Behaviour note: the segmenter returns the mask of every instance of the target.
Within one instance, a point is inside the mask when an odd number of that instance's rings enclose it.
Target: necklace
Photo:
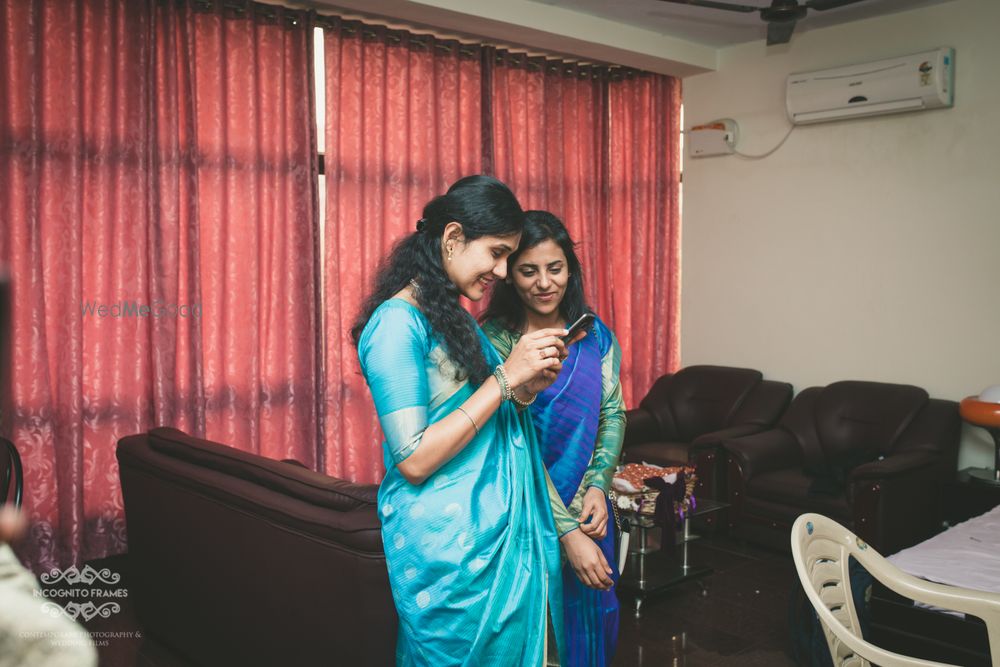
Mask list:
[[[416,291],[419,292],[420,290],[419,284],[417,283],[415,279],[410,279],[408,284]]]

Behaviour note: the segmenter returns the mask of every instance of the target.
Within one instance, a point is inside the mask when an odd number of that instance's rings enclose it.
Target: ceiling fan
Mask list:
[[[660,0],[666,2],[745,13],[759,12],[761,19],[768,23],[767,38],[767,45],[781,44],[789,41],[798,20],[805,17],[808,10],[825,11],[864,1],[865,0],[806,0],[800,4],[797,0],[772,0],[770,7],[762,7],[728,3],[711,0]]]

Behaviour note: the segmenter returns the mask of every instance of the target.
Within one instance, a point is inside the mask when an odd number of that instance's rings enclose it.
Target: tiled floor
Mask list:
[[[693,565],[707,565],[714,570],[698,582],[684,583],[644,603],[641,618],[636,620],[631,600],[623,597],[619,644],[614,667],[768,666],[772,667],[795,666],[786,651],[789,645],[787,628],[789,601],[796,574],[790,556],[747,546],[725,538],[709,538],[690,543],[689,562]]]
[[[641,619],[635,619],[632,600],[623,595],[619,648],[613,667],[776,667],[795,666],[787,652],[789,599],[796,577],[790,556],[748,546],[732,540],[715,537],[691,543],[689,556],[691,563],[713,567],[713,572],[701,580],[702,586],[695,582],[682,584],[644,603]],[[186,667],[185,663],[142,637],[130,600],[121,600],[122,610],[107,619],[96,617],[85,624],[91,632],[110,633],[99,648],[102,667]],[[119,586],[128,587],[127,558],[113,557],[91,565],[107,567],[123,576]]]

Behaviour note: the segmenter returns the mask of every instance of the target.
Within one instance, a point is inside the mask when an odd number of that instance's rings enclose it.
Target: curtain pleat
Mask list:
[[[610,81],[608,91],[609,123],[607,195],[607,213],[594,238],[606,254],[598,269],[603,271],[608,298],[597,303],[605,309],[622,346],[621,380],[626,405],[636,405],[662,373],[675,371],[680,365],[680,103],[680,80],[660,75],[639,73]]]
[[[118,438],[157,426],[171,426],[274,458],[294,457],[309,465],[316,461],[318,353],[316,283],[315,131],[312,123],[311,36],[308,14],[280,9],[260,13],[254,4],[238,15],[216,3],[199,12],[188,2],[9,0],[0,4],[0,51],[4,65],[0,111],[0,261],[10,268],[13,298],[11,398],[1,424],[21,452],[25,470],[25,506],[32,528],[20,554],[36,571],[61,567],[125,550],[126,538],[115,448]]]
[[[348,332],[373,281],[379,263],[397,241],[413,230],[425,204],[462,176],[481,172],[480,48],[354,22],[339,22],[325,31],[326,101],[326,194],[324,278],[326,363],[324,407],[326,473],[356,481],[378,482],[384,471],[377,418]]]
[[[623,349],[622,386],[627,405],[642,397],[658,376],[679,366],[679,130],[680,88],[677,79],[653,74],[609,72],[606,68],[566,63],[497,51],[483,62],[491,71],[492,134],[488,143],[493,174],[510,185],[526,209],[548,210],[562,219],[578,244],[588,301],[617,334]]]

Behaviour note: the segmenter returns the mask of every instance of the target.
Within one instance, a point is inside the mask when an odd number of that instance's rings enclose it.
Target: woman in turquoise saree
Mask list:
[[[397,643],[397,665],[438,667],[451,665],[542,666],[546,655],[546,618],[551,617],[557,643],[562,637],[560,557],[554,512],[561,526],[574,523],[548,480],[535,434],[523,408],[557,377],[567,351],[558,328],[538,331],[515,346],[506,360],[501,360],[471,317],[459,304],[459,296],[480,300],[492,280],[506,276],[506,258],[517,246],[524,216],[513,194],[500,182],[482,175],[464,178],[426,206],[416,232],[400,241],[381,267],[374,288],[352,330],[364,376],[369,384],[385,439],[383,446],[386,473],[379,490],[378,504],[390,582],[400,621]]]
[[[595,541],[612,567],[616,567],[613,511],[607,496],[623,443],[625,420],[619,377],[621,351],[611,330],[598,318],[586,338],[569,346],[569,354],[555,383],[540,392],[530,410],[542,451],[543,459],[555,487],[572,516],[580,516],[580,531]],[[572,241],[560,220],[548,212],[528,211],[518,250],[509,257],[507,281],[496,285],[484,318],[484,331],[502,356],[509,354],[527,332],[566,325],[588,310],[583,295],[581,268]],[[610,665],[615,652],[620,608],[614,590],[596,586],[569,561],[563,569],[564,642],[561,667],[596,667]],[[611,576],[617,582],[618,571]]]

